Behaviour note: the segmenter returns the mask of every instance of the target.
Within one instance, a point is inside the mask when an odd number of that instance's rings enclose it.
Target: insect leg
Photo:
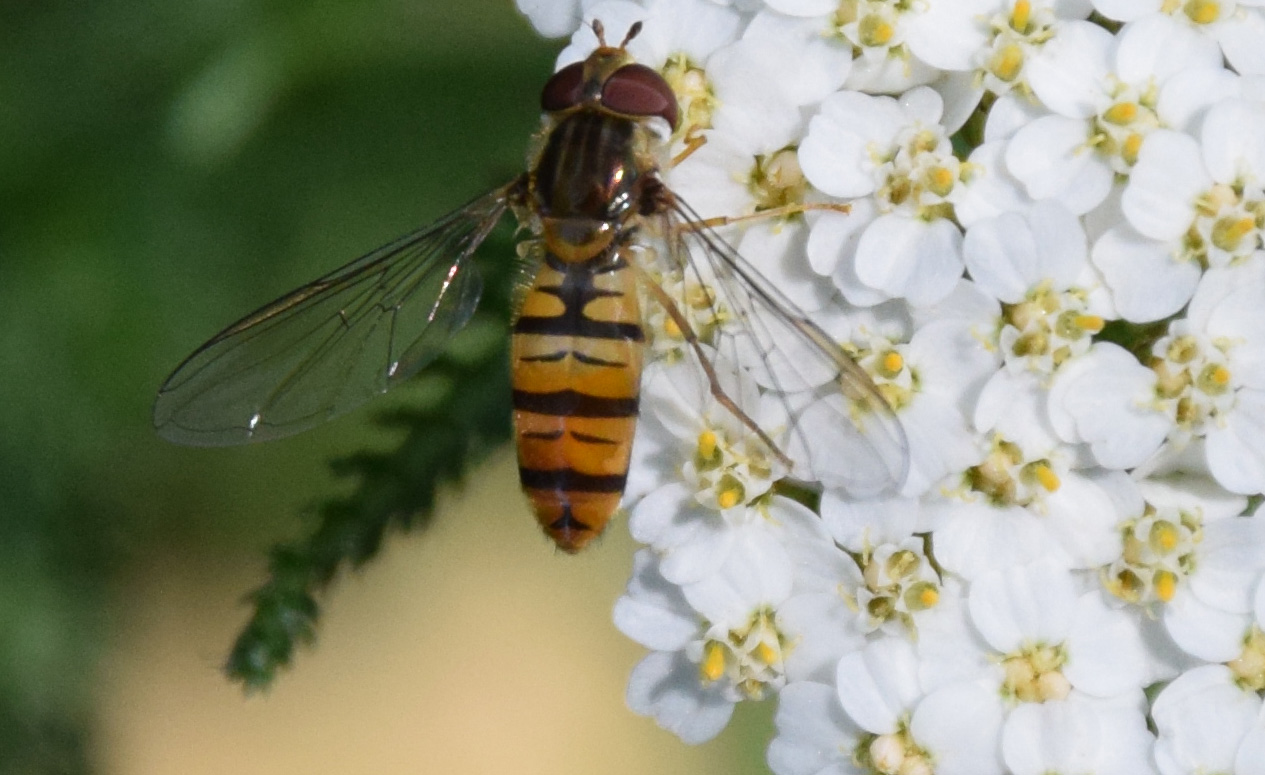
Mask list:
[[[784,465],[793,466],[793,462],[763,430],[729,396],[721,386],[714,367],[707,357],[696,334],[687,319],[667,293],[635,262],[630,262],[647,289],[681,331],[682,336],[694,352],[708,381],[710,393],[714,399],[757,435],[760,439]]]
[[[696,221],[692,221],[687,224],[696,230],[700,226],[711,228],[716,228],[746,221],[752,221],[767,218],[789,217],[800,213],[812,211],[825,211],[846,214],[851,210],[850,204],[842,203],[803,203],[786,205],[757,211],[749,214],[734,216],[719,216]]]
[[[685,146],[683,150],[674,156],[670,161],[669,166],[673,168],[677,166],[687,158],[706,144],[707,138],[700,134],[695,133],[693,126],[690,131],[685,135],[684,140]]]

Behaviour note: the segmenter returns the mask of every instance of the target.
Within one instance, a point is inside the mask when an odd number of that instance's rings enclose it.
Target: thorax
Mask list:
[[[548,251],[567,263],[587,260],[606,250],[636,210],[641,178],[655,168],[647,149],[646,129],[635,120],[592,109],[580,109],[563,117],[547,134],[531,173],[531,196],[541,223],[541,236]]]

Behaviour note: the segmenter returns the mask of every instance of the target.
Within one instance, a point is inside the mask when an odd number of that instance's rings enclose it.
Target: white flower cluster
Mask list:
[[[628,703],[689,743],[710,739],[724,728],[737,701],[778,697],[768,763],[777,775],[1065,773],[1265,773],[1265,507],[1265,208],[1265,0],[518,0],[541,32],[574,35],[559,64],[583,58],[597,43],[585,21],[599,18],[616,41],[635,20],[645,25],[629,52],[664,75],[680,96],[683,124],[673,143],[684,160],[665,173],[670,186],[705,216],[774,213],[726,233],[748,260],[855,356],[899,418],[909,440],[909,472],[898,492],[867,501],[829,482],[819,496],[779,484],[787,471],[695,378],[685,361],[663,356],[649,366],[630,488],[632,534],[643,543],[628,590],[615,606],[615,625],[652,651],[631,674]],[[760,388],[737,372],[726,383],[764,428],[786,421],[786,401],[760,402]],[[864,465],[840,449],[835,466]],[[803,432],[830,438],[822,422]]]

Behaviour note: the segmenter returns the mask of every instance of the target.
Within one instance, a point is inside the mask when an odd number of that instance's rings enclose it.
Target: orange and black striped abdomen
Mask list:
[[[514,329],[512,345],[512,384],[521,483],[543,528],[564,551],[576,552],[601,533],[621,500],[626,480],[638,406],[643,337],[634,273],[608,251],[588,261],[568,264],[549,254],[525,296]]]

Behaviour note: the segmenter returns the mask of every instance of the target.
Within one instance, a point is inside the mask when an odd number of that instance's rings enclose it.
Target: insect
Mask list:
[[[471,256],[508,209],[534,235],[527,253],[534,258],[535,274],[521,295],[511,340],[513,407],[521,483],[545,532],[566,552],[577,552],[601,532],[617,508],[625,488],[639,400],[645,336],[642,306],[656,303],[680,335],[715,398],[794,472],[834,475],[870,491],[897,486],[904,476],[907,456],[904,430],[865,372],[665,185],[661,175],[664,128],[678,125],[677,97],[656,70],[634,62],[625,47],[641,28],[635,23],[619,47],[606,45],[599,22],[592,23],[600,45],[586,60],[563,67],[546,82],[540,98],[546,119],[534,161],[525,174],[418,231],[398,239],[262,307],[215,335],[178,366],[161,387],[154,408],[155,428],[168,441],[199,446],[231,445],[288,436],[344,413],[420,371],[468,320],[476,307],[482,286]],[[724,390],[713,359],[722,353],[736,359],[766,390],[798,393],[799,413],[843,436],[848,459],[798,462]],[[735,333],[709,338],[692,326],[689,305],[657,280],[669,275],[705,291],[703,306],[723,314]],[[658,270],[637,249],[658,235]],[[813,457],[801,442],[799,457]]]

